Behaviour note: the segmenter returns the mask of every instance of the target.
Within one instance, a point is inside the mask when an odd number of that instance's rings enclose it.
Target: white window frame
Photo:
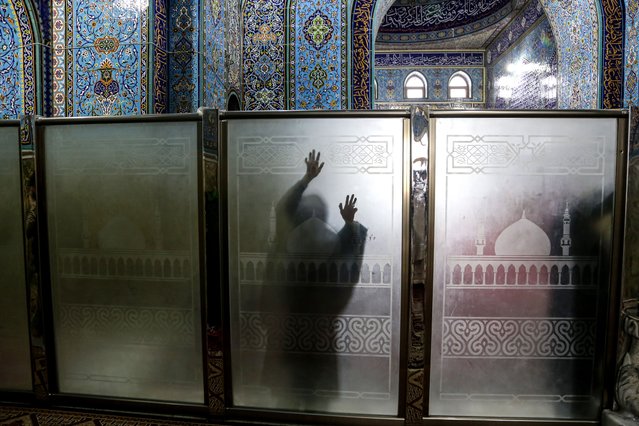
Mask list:
[[[404,99],[425,99],[427,96],[427,89],[428,87],[426,79],[423,74],[418,71],[413,71],[405,78],[403,86],[404,90]]]
[[[466,72],[462,71],[457,71],[451,75],[448,81],[448,99],[468,99],[472,97],[472,81],[470,77]],[[452,90],[458,91],[459,90],[464,90],[464,96],[453,96]],[[465,84],[452,84],[454,80],[459,80],[459,79],[463,80]]]

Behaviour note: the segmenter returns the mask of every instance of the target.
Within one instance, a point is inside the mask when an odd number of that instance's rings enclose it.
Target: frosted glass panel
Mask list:
[[[27,301],[25,273],[22,216],[21,177],[19,147],[19,127],[15,127],[0,127],[0,206],[0,268],[0,309],[2,321],[0,321],[0,379],[0,390],[32,390],[30,358]]]
[[[233,405],[237,406],[340,413],[397,414],[398,401],[402,209],[402,153],[403,119],[381,117],[377,119],[308,118],[304,119],[238,120],[228,122],[228,193],[231,337]]]
[[[608,278],[617,133],[616,119],[518,118],[442,118],[436,120],[434,268],[434,289],[430,394],[430,415],[501,416],[551,418],[597,418],[601,395],[597,347],[602,337],[597,325],[606,323],[599,308],[610,286]]]
[[[45,127],[47,201],[56,347],[60,392],[71,393],[199,403],[204,402],[202,365],[197,182],[197,123],[175,123],[153,123],[58,125]]]

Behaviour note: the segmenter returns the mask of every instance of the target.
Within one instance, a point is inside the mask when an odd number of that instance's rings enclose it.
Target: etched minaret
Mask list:
[[[568,203],[567,201],[563,217],[563,235],[561,239],[562,255],[567,257],[570,253],[571,242],[570,231],[571,218],[570,216]]]
[[[275,243],[276,235],[276,214],[274,201],[271,206],[269,218],[269,233],[267,239],[267,243],[268,241],[269,248],[272,248]]]
[[[479,256],[483,256],[484,254],[484,250],[486,243],[484,224],[483,222],[480,222],[478,226],[476,238],[475,237],[476,255]]]
[[[153,238],[155,249],[159,249],[163,248],[162,220],[159,203],[156,199],[154,206],[152,216],[152,220]]]
[[[81,236],[83,244],[83,248],[88,249],[90,246],[90,239],[89,226],[88,221],[85,215],[83,213],[82,218],[82,229]]]

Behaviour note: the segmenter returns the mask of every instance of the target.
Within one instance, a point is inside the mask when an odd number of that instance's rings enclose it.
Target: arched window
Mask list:
[[[448,97],[452,99],[471,98],[471,80],[467,73],[462,71],[458,71],[453,74],[450,78],[448,82]]]
[[[240,102],[238,97],[235,93],[231,93],[228,98],[227,103],[227,111],[237,111],[241,110],[241,107]]]
[[[379,99],[378,83],[376,78],[375,77],[373,81],[374,87],[373,85],[374,94],[374,98],[375,100]]]
[[[427,85],[425,77],[420,73],[416,71],[410,73],[407,77],[404,82],[404,98],[409,99],[423,99],[427,97]]]

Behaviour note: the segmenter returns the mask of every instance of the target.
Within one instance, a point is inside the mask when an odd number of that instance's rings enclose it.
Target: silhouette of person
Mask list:
[[[367,233],[367,228],[355,220],[357,199],[354,194],[346,196],[344,203],[339,203],[339,211],[345,225],[337,232],[326,223],[327,209],[325,201],[319,195],[303,195],[310,183],[319,176],[324,166],[319,153],[314,150],[305,158],[306,174],[284,194],[275,207],[276,230],[267,264],[265,287],[267,296],[262,298],[263,325],[266,331],[267,347],[263,367],[262,384],[269,388],[276,408],[324,411],[330,399],[318,396],[316,391],[339,391],[337,352],[340,334],[344,329],[339,317],[350,300],[354,286],[358,281]],[[305,265],[301,274],[297,268],[301,264]]]

